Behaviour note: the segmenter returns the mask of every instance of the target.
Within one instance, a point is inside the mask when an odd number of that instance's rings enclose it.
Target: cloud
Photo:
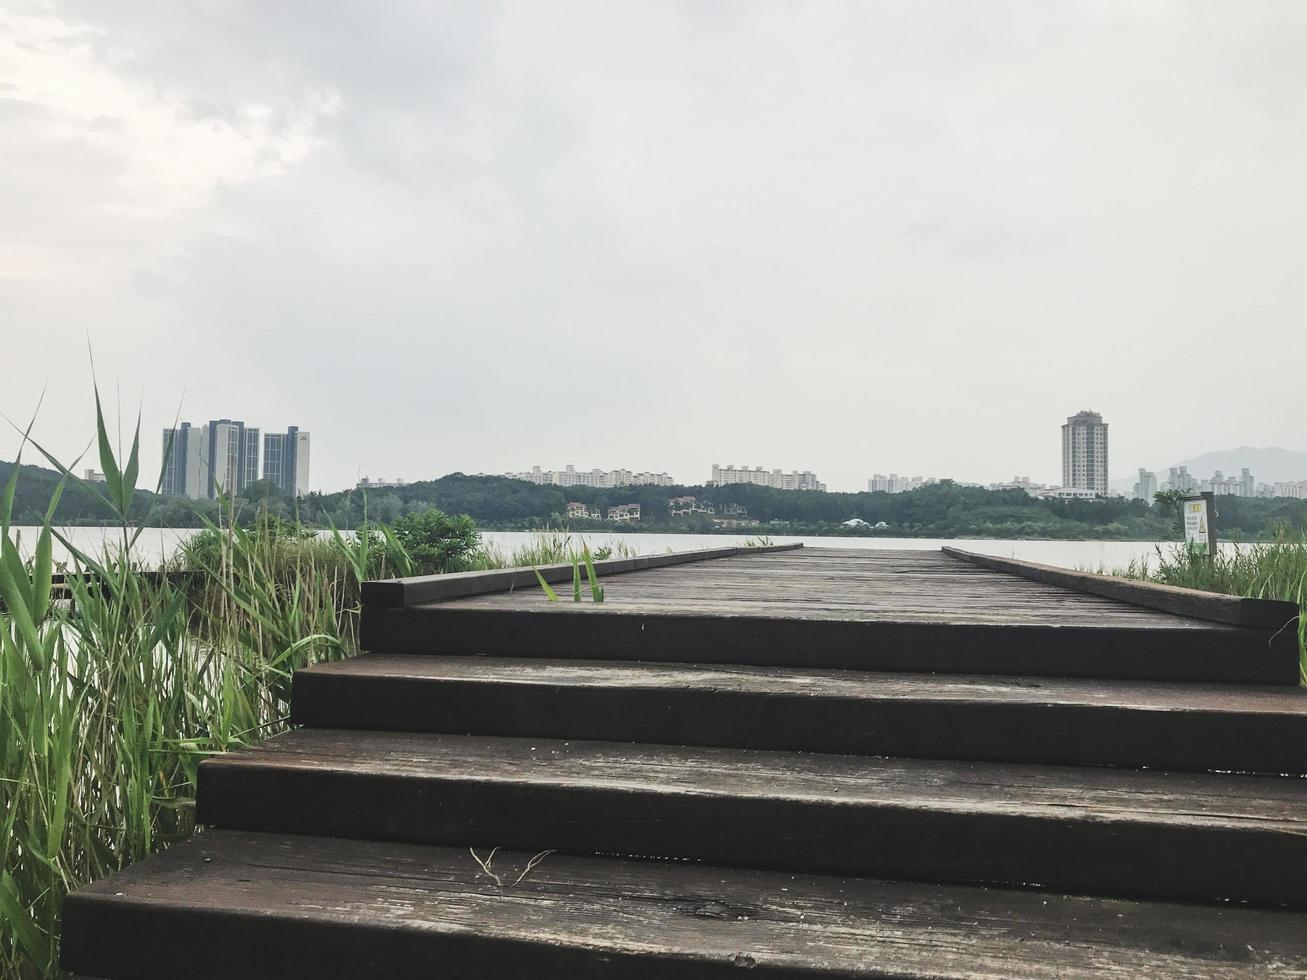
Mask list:
[[[0,9],[0,214],[0,326],[8,352],[32,369],[0,399],[0,410],[21,416],[47,381],[63,394],[41,419],[55,444],[80,445],[87,424],[80,348],[87,334],[126,392],[145,391],[149,425],[164,425],[184,388],[190,418],[238,416],[269,429],[295,423],[314,431],[314,481],[340,487],[362,472],[422,476],[567,463],[661,469],[698,481],[715,460],[814,469],[834,487],[861,487],[870,471],[1057,479],[1060,421],[1091,402],[1112,422],[1116,470],[1241,442],[1302,443],[1294,419],[1304,247],[1307,12],[1299,5],[926,3],[391,3],[124,3],[103,0]],[[1219,398],[1206,397],[1189,350],[1222,351],[1223,370]]]

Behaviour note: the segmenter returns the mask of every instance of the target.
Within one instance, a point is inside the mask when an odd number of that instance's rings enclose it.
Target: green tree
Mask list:
[[[421,512],[407,514],[397,519],[393,526],[394,534],[420,572],[427,574],[466,570],[470,556],[480,542],[473,520],[465,515],[451,516],[433,507]]]

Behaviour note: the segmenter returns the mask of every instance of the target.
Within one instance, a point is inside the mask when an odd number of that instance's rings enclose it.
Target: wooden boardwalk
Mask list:
[[[202,765],[198,818],[215,829],[69,897],[62,954],[69,969],[97,977],[711,977],[744,967],[783,977],[1307,976],[1307,699],[1297,685],[1296,610],[1290,605],[1208,596],[940,552],[727,549],[714,553],[604,562],[606,602],[570,602],[571,567],[550,569],[564,601],[548,603],[531,572],[499,572],[375,583],[365,590],[364,657],[302,671],[294,680],[292,733]]]

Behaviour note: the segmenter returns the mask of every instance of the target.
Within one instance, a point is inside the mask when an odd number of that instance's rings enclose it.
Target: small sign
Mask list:
[[[1184,531],[1184,538],[1186,546],[1206,555],[1214,555],[1216,548],[1216,531],[1214,523],[1215,513],[1212,493],[1204,493],[1197,496],[1182,498],[1182,508]]]

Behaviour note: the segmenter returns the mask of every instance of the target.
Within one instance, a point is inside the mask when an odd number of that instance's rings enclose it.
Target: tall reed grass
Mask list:
[[[1169,549],[1157,548],[1156,561],[1134,562],[1113,574],[1176,586],[1250,597],[1279,599],[1297,603],[1301,612],[1296,623],[1285,626],[1296,631],[1299,643],[1301,682],[1307,686],[1307,532],[1280,526],[1269,541],[1236,545],[1221,549],[1212,558],[1179,545]]]
[[[112,450],[97,396],[97,434],[104,487],[84,483],[42,449],[64,478],[35,541],[20,542],[11,522],[19,469],[15,466],[0,500],[0,977],[29,980],[56,976],[62,896],[193,832],[197,766],[206,756],[268,737],[286,728],[291,674],[305,665],[355,654],[361,581],[422,571],[392,527],[372,523],[359,533],[316,532],[259,518],[243,523],[228,508],[221,522],[208,524],[163,571],[143,568],[133,552],[138,533],[129,519],[138,475],[139,428],[124,462]],[[80,550],[51,526],[60,491],[72,481],[99,498],[121,527],[121,537],[97,555]],[[458,558],[458,567],[486,568],[564,562],[580,546],[562,533],[544,535],[509,553],[482,547]],[[56,570],[52,556],[56,539],[73,556],[65,568]]]

